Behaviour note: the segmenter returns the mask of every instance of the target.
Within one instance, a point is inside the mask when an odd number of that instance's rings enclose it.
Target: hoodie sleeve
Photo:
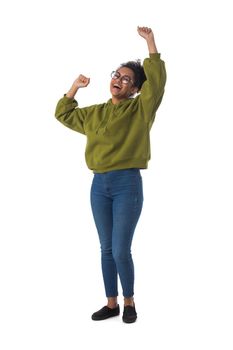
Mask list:
[[[154,53],[149,55],[151,56],[143,61],[143,66],[147,80],[143,84],[140,95],[140,101],[142,108],[144,117],[147,122],[153,123],[155,116],[155,114],[161,102],[163,97],[166,80],[166,74],[165,63],[160,58],[160,53]]]
[[[76,100],[64,96],[64,97],[59,100],[56,107],[55,115],[56,119],[66,126],[67,127],[82,134],[85,134],[84,126],[84,122],[87,115],[87,107],[85,108],[78,108],[78,104]]]

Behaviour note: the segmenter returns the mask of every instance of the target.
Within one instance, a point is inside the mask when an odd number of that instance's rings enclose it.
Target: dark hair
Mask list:
[[[147,79],[142,65],[141,66],[141,61],[138,59],[134,61],[129,61],[120,65],[120,69],[122,67],[126,67],[130,69],[134,72],[135,79],[134,84],[138,89],[139,92],[144,82]]]

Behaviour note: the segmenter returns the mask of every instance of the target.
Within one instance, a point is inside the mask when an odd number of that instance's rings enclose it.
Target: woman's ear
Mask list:
[[[139,92],[139,91],[138,87],[134,86],[136,87],[132,87],[131,90],[131,95],[133,95]]]

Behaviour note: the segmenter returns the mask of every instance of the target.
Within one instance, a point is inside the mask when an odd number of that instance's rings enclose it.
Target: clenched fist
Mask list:
[[[137,30],[139,35],[143,37],[143,38],[147,40],[152,37],[153,39],[153,33],[151,29],[152,28],[144,27],[139,27],[138,25]]]
[[[78,88],[82,88],[87,86],[89,84],[90,80],[91,79],[84,76],[85,75],[80,74],[78,78],[74,81],[73,85]]]
[[[138,34],[146,40],[148,47],[148,48],[150,54],[159,52],[157,50],[157,48],[155,43],[153,31],[148,27],[139,27],[138,25],[137,30]]]
[[[68,92],[67,92],[66,96],[69,98],[74,98],[74,97],[77,92],[79,88],[87,87],[90,81],[90,78],[85,77],[84,75],[80,74],[77,79],[73,82],[72,86]]]

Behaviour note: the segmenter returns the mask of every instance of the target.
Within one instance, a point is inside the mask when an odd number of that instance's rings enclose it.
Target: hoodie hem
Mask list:
[[[128,162],[124,162],[117,164],[119,165],[114,165],[106,167],[102,166],[89,166],[87,167],[95,173],[103,173],[116,170],[120,170],[136,168],[141,169],[146,169],[148,168],[148,164],[147,160],[146,162],[138,161],[130,162],[126,161]]]

